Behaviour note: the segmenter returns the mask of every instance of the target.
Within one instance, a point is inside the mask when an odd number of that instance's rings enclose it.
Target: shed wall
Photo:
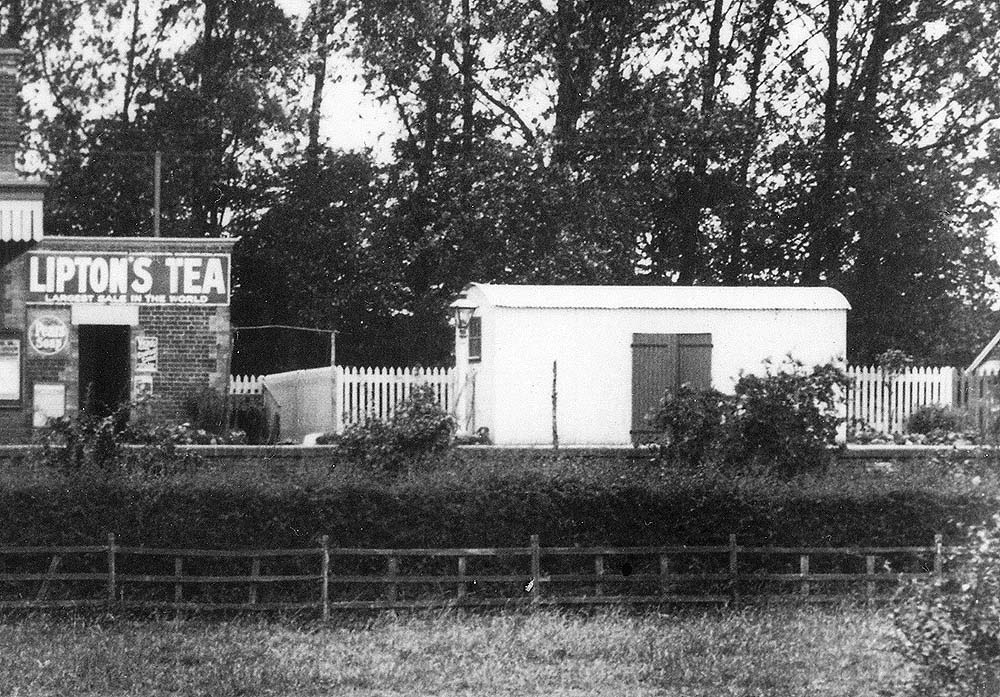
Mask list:
[[[489,426],[495,444],[547,445],[552,443],[552,363],[557,362],[557,423],[561,445],[630,444],[631,396],[631,345],[633,333],[710,333],[712,335],[712,386],[730,393],[741,371],[761,374],[765,359],[779,360],[789,354],[810,366],[844,357],[846,350],[846,312],[842,310],[700,310],[492,308],[492,331],[487,332],[484,318],[484,353],[490,344],[489,364],[481,367],[492,388],[477,394],[477,425]]]

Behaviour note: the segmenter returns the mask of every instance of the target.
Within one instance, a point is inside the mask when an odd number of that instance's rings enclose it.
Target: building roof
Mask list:
[[[488,305],[511,308],[635,309],[759,309],[849,310],[851,306],[841,293],[831,288],[821,287],[639,286],[559,285],[510,285],[473,283],[468,285],[453,306],[469,302],[468,296],[480,292]]]
[[[1000,342],[1000,332],[998,332],[986,345],[976,358],[973,361],[964,371],[966,374],[970,374],[976,371],[991,355]]]

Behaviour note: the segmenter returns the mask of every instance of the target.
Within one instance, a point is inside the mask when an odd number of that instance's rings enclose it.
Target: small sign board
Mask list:
[[[138,373],[153,373],[158,371],[158,337],[152,336],[140,336],[136,338],[136,362],[135,371]]]
[[[19,401],[21,396],[20,388],[21,378],[21,341],[17,338],[0,338],[0,401]]]
[[[69,327],[60,317],[52,315],[43,315],[36,318],[28,328],[28,342],[32,349],[37,353],[43,356],[53,356],[65,351],[69,341]]]
[[[62,384],[54,384],[36,383],[33,387],[33,426],[39,428],[47,426],[50,419],[59,418],[65,415],[65,398],[66,386]]]
[[[132,380],[132,401],[139,402],[146,398],[152,397],[153,391],[153,375],[148,373],[143,374],[134,374]]]

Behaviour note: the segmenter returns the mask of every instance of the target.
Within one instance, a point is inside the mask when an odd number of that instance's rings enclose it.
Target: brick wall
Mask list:
[[[228,307],[192,307],[151,306],[139,308],[139,326],[133,328],[133,347],[138,336],[154,336],[158,338],[158,370],[153,375],[153,397],[151,405],[155,417],[169,421],[183,420],[186,416],[184,412],[184,402],[206,388],[222,392],[228,389],[228,380],[231,343]]]
[[[15,157],[19,143],[19,127],[18,113],[20,82],[18,73],[21,56],[21,52],[15,48],[0,46],[0,171],[14,171]]]
[[[231,346],[229,306],[149,305],[138,308],[138,325],[130,328],[130,373],[135,376],[135,352],[137,337],[154,336],[158,339],[157,371],[152,373],[153,391],[149,403],[152,417],[161,422],[178,422],[186,418],[184,402],[208,387],[224,394],[228,389]],[[32,391],[34,383],[58,383],[66,385],[66,408],[69,413],[76,411],[79,401],[79,347],[77,327],[71,324],[71,308],[67,305],[27,305],[25,301],[27,282],[27,258],[25,254],[0,269],[0,328],[16,333],[22,338],[22,404],[17,408],[0,408],[0,443],[24,443],[32,437]],[[83,238],[47,238],[41,247],[91,251],[96,249],[165,252],[228,251],[233,241],[114,238],[91,240]],[[54,356],[41,356],[27,345],[26,330],[35,317],[41,314],[60,317],[70,328],[67,348]]]

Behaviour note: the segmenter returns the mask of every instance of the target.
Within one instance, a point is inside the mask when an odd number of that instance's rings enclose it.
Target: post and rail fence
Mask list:
[[[277,610],[314,612],[326,619],[335,610],[417,609],[462,606],[641,604],[727,604],[766,601],[818,602],[851,599],[867,603],[885,601],[907,579],[942,577],[948,552],[938,534],[932,546],[832,547],[776,547],[738,544],[735,534],[724,545],[643,547],[542,547],[537,534],[523,547],[447,549],[366,549],[334,546],[322,535],[314,548],[239,550],[176,549],[123,545],[110,533],[104,545],[26,547],[0,546],[0,610],[76,607],[96,607],[183,612]]]

